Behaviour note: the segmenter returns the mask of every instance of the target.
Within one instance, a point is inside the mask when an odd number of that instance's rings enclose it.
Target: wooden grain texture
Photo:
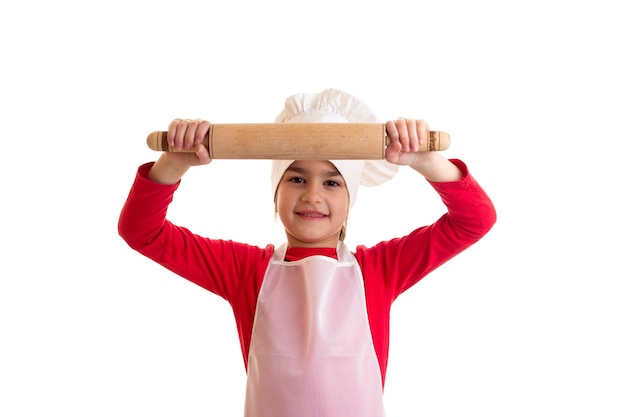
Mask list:
[[[376,123],[264,123],[258,124],[245,123],[241,124],[213,124],[203,143],[209,150],[210,156],[214,159],[334,159],[378,160],[383,159],[388,140],[384,124]],[[439,131],[431,131],[427,142],[420,147],[420,151],[438,151],[448,149],[450,142],[449,134]],[[167,145],[167,132],[157,131],[150,134],[147,139],[148,146],[155,151],[174,151]]]

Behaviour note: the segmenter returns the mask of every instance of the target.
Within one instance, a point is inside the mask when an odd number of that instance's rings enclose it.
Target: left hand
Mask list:
[[[420,145],[428,141],[429,129],[428,123],[422,120],[401,118],[394,121],[388,121],[386,124],[387,135],[390,140],[385,153],[385,158],[388,162],[399,165],[410,165],[429,152],[421,152],[418,150]]]
[[[430,181],[435,182],[444,182],[457,181],[462,178],[462,173],[458,167],[438,152],[430,151],[419,151],[419,146],[428,140],[429,131],[429,127],[426,121],[402,118],[394,121],[387,121],[386,126],[387,134],[390,140],[385,153],[385,158],[388,162],[399,165],[408,165]]]

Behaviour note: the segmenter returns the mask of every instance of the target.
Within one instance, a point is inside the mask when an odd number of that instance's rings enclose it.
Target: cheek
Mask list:
[[[336,202],[335,207],[335,212],[338,213],[343,213],[343,215],[344,219],[348,217],[349,207],[349,199],[346,195],[346,198]]]
[[[279,190],[277,191],[274,203],[275,208],[275,212],[280,214],[280,212],[286,210],[289,206],[290,196],[289,198],[289,193],[286,193],[279,188]]]

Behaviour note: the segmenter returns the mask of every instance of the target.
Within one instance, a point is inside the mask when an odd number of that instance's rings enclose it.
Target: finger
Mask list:
[[[409,148],[411,152],[417,152],[419,148],[420,142],[418,133],[417,128],[417,122],[413,119],[407,119],[406,122],[409,144]]]
[[[429,126],[427,122],[422,120],[418,120],[416,121],[417,127],[417,134],[419,138],[419,143],[422,144],[426,143],[429,139]]]
[[[193,120],[188,120],[187,123],[187,129],[186,129],[183,141],[183,147],[188,150],[192,148],[195,144],[196,134],[200,122],[197,118]]]
[[[174,145],[175,149],[180,150],[184,147],[185,141],[185,137],[187,133],[189,123],[189,119],[182,119],[178,124],[176,128],[174,139]]]
[[[177,132],[178,126],[181,122],[182,120],[179,118],[175,118],[168,126],[168,131],[167,136],[168,144],[171,148],[175,146],[175,140]]]
[[[402,150],[405,152],[410,152],[410,142],[406,119],[402,118],[397,120],[396,121],[396,126],[398,130],[399,136],[399,140],[402,146]]]
[[[199,125],[196,131],[196,135],[194,143],[194,145],[197,145],[203,143],[204,139],[208,133],[210,129],[211,124],[209,121],[203,120],[201,120]]]
[[[168,129],[168,142],[172,148],[180,150],[182,146],[184,134],[186,130],[186,121],[183,119],[175,119],[170,125]]]
[[[399,134],[396,126],[394,121],[387,121],[386,124],[386,132],[390,142],[397,142],[399,139]]]

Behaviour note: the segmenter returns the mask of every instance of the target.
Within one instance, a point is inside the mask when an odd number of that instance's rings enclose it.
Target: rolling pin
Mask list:
[[[384,124],[374,123],[245,123],[243,124],[212,124],[202,144],[208,148],[211,159],[248,159],[345,160],[379,160],[385,158],[385,149],[389,142]],[[440,131],[430,131],[428,140],[420,146],[419,151],[439,151],[447,149],[450,144],[450,138],[447,133]],[[157,151],[173,152],[167,143],[167,131],[155,131],[148,136],[147,143],[150,149]],[[191,152],[191,150],[181,150],[180,152]]]

